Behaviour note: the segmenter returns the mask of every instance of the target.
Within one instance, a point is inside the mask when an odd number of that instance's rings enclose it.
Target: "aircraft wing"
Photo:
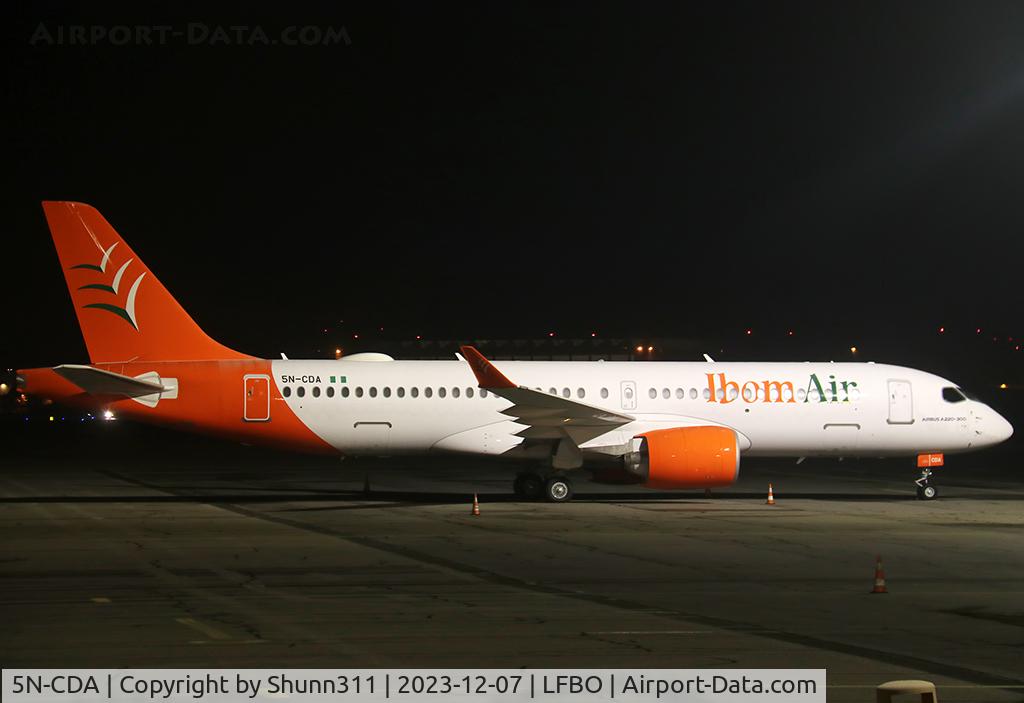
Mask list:
[[[118,395],[130,397],[136,397],[147,396],[167,390],[159,380],[149,380],[145,378],[135,378],[83,365],[64,364],[54,367],[54,372],[68,380],[90,395]]]
[[[494,365],[472,346],[461,346],[461,352],[473,371],[480,387],[510,401],[513,405],[500,411],[527,427],[516,435],[529,440],[560,440],[568,437],[577,446],[618,427],[634,421],[634,417],[517,385],[504,376]]]

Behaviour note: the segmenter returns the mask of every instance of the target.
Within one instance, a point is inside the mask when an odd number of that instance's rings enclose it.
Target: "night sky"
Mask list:
[[[86,354],[38,201],[70,198],[95,205],[209,333],[229,345],[261,356],[305,350],[323,327],[332,340],[384,326],[388,335],[454,338],[613,335],[733,338],[752,327],[760,339],[776,339],[792,328],[802,337],[912,343],[945,326],[953,333],[1024,334],[1019,277],[1024,210],[1024,6],[1019,3],[573,3],[371,3],[315,12],[294,4],[272,17],[239,4],[216,13],[199,5],[170,14],[88,14],[80,9],[20,10],[6,25],[4,327],[0,357],[10,367],[84,361]],[[32,43],[40,22],[54,35],[62,24],[185,26],[189,24],[258,26],[271,38],[290,25],[344,28],[350,42],[326,46],[214,45],[177,40],[160,47]]]

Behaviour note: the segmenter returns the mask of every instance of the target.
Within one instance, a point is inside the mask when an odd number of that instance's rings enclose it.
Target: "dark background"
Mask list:
[[[690,339],[723,359],[859,358],[912,365],[949,376],[1003,408],[1021,385],[1020,235],[1024,209],[1024,8],[1020,3],[650,3],[374,3],[316,10],[293,3],[272,16],[245,6],[114,12],[70,4],[17,10],[5,23],[4,331],[0,336],[0,365],[12,368],[84,361],[86,356],[39,204],[42,199],[77,199],[98,207],[206,330],[228,345],[259,355],[320,356],[377,348],[412,339],[558,338]],[[344,28],[350,41],[328,46],[272,46],[232,39],[227,45],[179,40],[160,46],[32,42],[41,22],[50,34],[72,25],[186,25],[259,27],[272,39],[289,25]]]

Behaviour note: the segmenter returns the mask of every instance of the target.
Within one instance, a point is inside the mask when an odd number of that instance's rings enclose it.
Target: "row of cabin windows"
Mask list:
[[[347,398],[353,395],[357,398],[361,398],[367,395],[371,398],[378,397],[378,387],[370,387],[366,389],[358,385],[354,390],[347,386],[342,386],[339,393],[342,398]],[[392,387],[383,387],[379,393],[383,398],[392,398]],[[453,398],[459,398],[464,393],[460,387],[451,387],[450,393]],[[399,398],[406,398],[406,387],[399,387],[394,390],[394,395]],[[413,387],[407,390],[410,398],[418,398],[421,391],[418,387]],[[431,387],[423,387],[422,393],[425,398],[433,397],[435,390]],[[478,390],[468,386],[464,391],[465,397],[474,398]],[[444,387],[436,388],[437,397],[443,398],[447,397],[449,390]],[[312,397],[317,398],[321,397],[322,392],[320,386],[314,386],[311,390]],[[295,391],[296,397],[303,398],[306,394],[306,387],[298,386]],[[288,386],[283,386],[282,391],[284,398],[292,397],[292,388]],[[328,386],[325,391],[328,398],[335,397],[336,391],[334,386]],[[479,398],[486,398],[488,394],[487,390],[479,389]]]
[[[710,390],[706,388],[701,392],[696,388],[690,388],[688,393],[685,388],[676,388],[673,393],[672,389],[662,388],[659,395],[664,399],[685,399],[688,394],[692,401],[701,397],[705,400],[710,400]],[[435,392],[440,399],[450,396],[457,399],[463,395],[467,398],[475,397],[477,390],[472,387],[461,388],[453,387],[449,390],[445,387],[438,387]],[[346,386],[340,388],[340,397],[347,398],[353,395],[357,398],[364,398],[364,388],[357,386],[353,390]],[[743,395],[748,402],[764,399],[764,389],[759,387],[756,392],[744,388]],[[560,390],[552,386],[547,392],[552,395],[560,395],[565,398],[571,398],[573,392],[567,387]],[[431,387],[423,387],[422,393],[425,398],[433,397],[435,390]],[[379,393],[385,398],[392,398],[392,387],[384,387]],[[366,392],[370,398],[378,398],[378,387],[369,387]],[[413,387],[408,390],[409,397],[418,398],[421,391],[418,387]],[[406,388],[399,387],[394,390],[394,395],[400,398],[406,397]],[[295,393],[300,399],[306,396],[306,387],[297,386]],[[649,399],[657,399],[660,391],[653,387],[648,390]],[[321,397],[322,392],[320,386],[314,386],[310,394],[315,398]],[[735,400],[740,394],[735,388],[730,388],[728,394],[729,400]],[[329,385],[326,389],[326,397],[333,398],[336,394],[335,387]],[[807,396],[805,389],[798,389],[796,395],[798,400],[802,402]],[[581,387],[576,389],[576,397],[583,400],[586,396],[586,390]],[[292,397],[292,390],[289,385],[282,388],[284,398]],[[599,394],[602,399],[606,399],[610,396],[607,388],[601,388]],[[719,388],[716,393],[716,399],[720,401],[725,398],[725,392]],[[479,389],[479,398],[486,398],[488,394],[487,390]],[[812,400],[818,400],[817,391],[813,389],[810,394]],[[860,395],[855,390],[851,395]],[[773,395],[772,400],[778,399]],[[543,390],[538,387],[537,391]]]

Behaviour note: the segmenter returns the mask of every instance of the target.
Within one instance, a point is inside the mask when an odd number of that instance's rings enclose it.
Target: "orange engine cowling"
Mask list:
[[[736,433],[729,428],[714,426],[697,426],[648,431],[634,438],[634,451],[624,457],[624,468],[648,487],[666,489],[719,487],[733,484],[738,478],[740,457]]]

